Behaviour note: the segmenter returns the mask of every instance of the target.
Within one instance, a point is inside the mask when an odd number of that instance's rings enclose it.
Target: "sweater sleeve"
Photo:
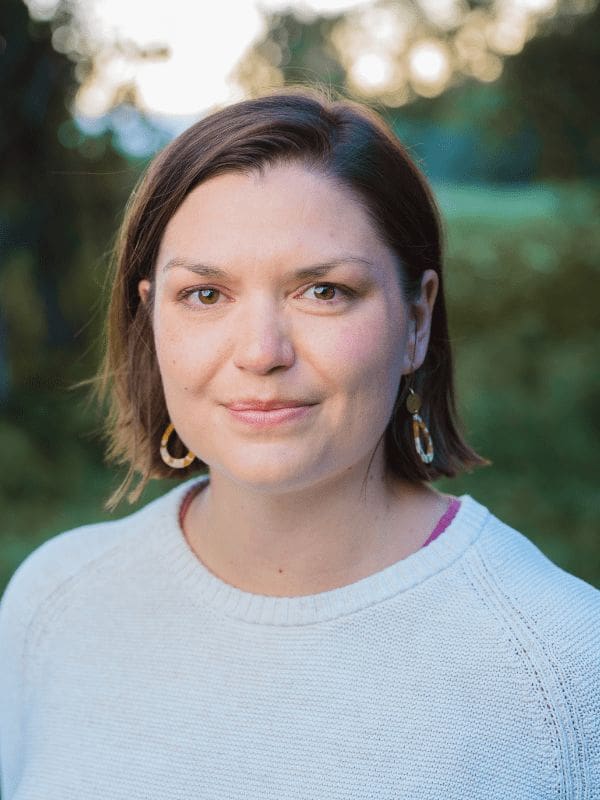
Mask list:
[[[26,648],[29,630],[38,608],[43,602],[43,598],[51,593],[53,568],[52,546],[48,541],[28,556],[14,573],[4,592],[0,605],[0,772],[2,796],[10,796],[18,781],[18,763],[23,747],[26,683]]]
[[[568,722],[562,729],[564,737],[564,751],[570,755],[568,761],[572,766],[572,779],[576,797],[600,800],[600,592],[574,576],[563,573],[565,580],[571,584],[570,602],[563,603],[564,621],[560,631],[554,632],[547,638],[547,656],[551,669],[556,675],[556,687],[557,707]]]
[[[118,524],[113,522],[87,526],[60,534],[47,541],[31,553],[16,570],[4,592],[0,604],[0,797],[10,797],[18,783],[25,748],[27,712],[28,670],[31,660],[35,656],[30,647],[30,633],[39,614],[57,593],[87,565],[109,548],[118,532]]]
[[[549,735],[554,743],[556,756],[552,762],[556,783],[567,795],[588,800],[600,800],[600,591],[581,579],[561,569],[540,552],[534,544],[512,529],[496,520],[482,537],[487,543],[480,574],[493,589],[494,605],[509,623],[517,638],[523,658],[531,667],[532,686],[536,686],[541,698],[540,707]]]

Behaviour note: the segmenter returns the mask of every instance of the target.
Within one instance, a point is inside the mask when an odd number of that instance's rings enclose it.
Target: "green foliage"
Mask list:
[[[3,166],[0,196],[0,333],[0,398],[36,385],[53,385],[87,375],[98,354],[93,352],[102,321],[97,312],[108,262],[107,254],[120,212],[139,173],[139,164],[129,162],[112,149],[109,133],[90,138],[78,133],[68,108],[76,88],[75,65],[52,49],[50,25],[31,21],[21,0],[8,0],[3,8],[2,33],[5,43],[0,72],[0,91],[3,98],[3,118],[0,124],[0,158]],[[71,360],[76,368],[65,372],[64,365]]]
[[[600,232],[597,227],[600,193],[584,186],[523,188],[521,192],[465,188],[440,193],[448,214],[448,292],[453,338],[457,354],[459,392],[470,436],[481,453],[492,460],[493,466],[452,483],[440,483],[450,491],[465,491],[488,501],[496,513],[527,534],[560,565],[596,585],[600,584],[600,553],[596,535],[600,498],[597,490],[600,389],[598,358],[597,302],[592,289],[599,281]]]
[[[93,373],[103,346],[100,335],[108,252],[121,210],[140,169],[113,151],[109,134],[88,138],[78,131],[68,108],[77,86],[74,64],[52,49],[50,24],[32,22],[21,0],[5,0],[2,7],[0,46],[0,93],[3,99],[0,123],[0,160],[3,166],[0,194],[0,502],[1,532],[0,581],[4,582],[24,555],[46,536],[81,519],[83,506],[100,509],[101,483],[110,481],[101,465],[100,445],[89,441],[89,432],[97,423],[66,388],[74,382]],[[61,4],[64,24],[68,24],[68,3]]]
[[[118,486],[119,474],[104,467],[102,456],[103,445],[100,437],[101,411],[89,403],[89,396],[84,389],[70,390],[63,388],[58,389],[24,390],[13,394],[0,420],[0,586],[4,585],[20,561],[36,546],[52,535],[79,525],[109,519],[113,516],[103,508],[109,494]],[[146,491],[135,508],[162,492],[169,482],[158,482]],[[119,514],[129,513],[131,507],[123,507]]]
[[[597,72],[596,66],[600,58],[600,4],[596,3],[591,14],[581,17],[565,18],[560,25],[548,24],[546,33],[529,42],[520,57],[509,61],[503,81],[506,90],[504,108],[491,120],[500,138],[516,128],[526,126],[534,131],[540,143],[537,173],[540,178],[577,179],[600,176],[600,107],[598,103]]]

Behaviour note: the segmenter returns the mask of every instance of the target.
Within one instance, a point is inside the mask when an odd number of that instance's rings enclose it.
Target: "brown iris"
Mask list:
[[[204,289],[198,290],[198,294],[199,298],[203,304],[213,304],[218,300],[219,290],[208,288]]]
[[[335,292],[335,287],[328,285],[321,285],[314,288],[317,297],[321,299],[329,300],[333,299]]]

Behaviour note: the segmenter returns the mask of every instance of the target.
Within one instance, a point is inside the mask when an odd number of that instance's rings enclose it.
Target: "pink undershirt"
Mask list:
[[[445,512],[439,520],[432,532],[422,546],[425,547],[438,537],[442,533],[443,533],[453,520],[460,508],[461,502],[458,498],[453,498],[449,504]]]
[[[421,549],[428,545],[446,530],[456,515],[460,507],[460,500],[454,497],[441,517],[430,535],[424,543]],[[179,513],[179,525],[182,531],[185,516],[193,499],[201,487],[194,486],[185,495],[180,506]]]

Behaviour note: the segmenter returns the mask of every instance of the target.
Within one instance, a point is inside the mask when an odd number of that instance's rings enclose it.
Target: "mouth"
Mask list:
[[[262,411],[266,412],[276,410],[309,406],[316,404],[307,400],[285,399],[272,399],[268,400],[252,399],[247,399],[225,404],[231,411]]]
[[[288,401],[284,404],[279,401],[256,405],[245,403],[238,403],[227,406],[228,413],[235,420],[246,426],[254,428],[267,428],[301,422],[309,416],[317,404],[298,401]]]

